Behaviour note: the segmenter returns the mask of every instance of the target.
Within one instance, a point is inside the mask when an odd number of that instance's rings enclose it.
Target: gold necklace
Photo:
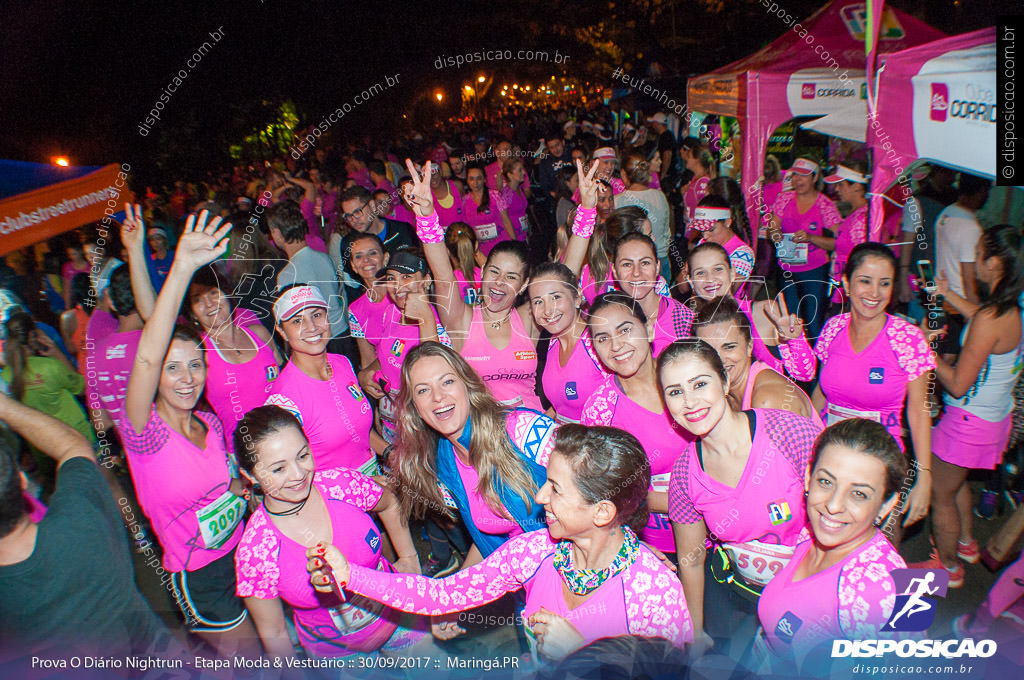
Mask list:
[[[510,314],[497,321],[490,321],[485,318],[483,319],[489,324],[492,329],[498,329],[502,327],[506,321],[510,319],[511,315],[511,310]]]

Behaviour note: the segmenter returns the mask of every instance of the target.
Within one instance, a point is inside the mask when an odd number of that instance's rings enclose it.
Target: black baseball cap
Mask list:
[[[376,273],[376,277],[380,278],[384,276],[388,270],[392,270],[409,274],[422,273],[427,271],[427,265],[425,260],[411,253],[399,250],[391,255],[386,265]]]

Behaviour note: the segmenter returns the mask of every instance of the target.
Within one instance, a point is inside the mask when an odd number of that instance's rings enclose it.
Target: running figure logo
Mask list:
[[[900,631],[925,631],[934,621],[936,606],[936,598],[946,596],[949,580],[949,573],[944,569],[895,569],[891,573],[896,586],[897,595],[892,615],[881,631],[885,632]]]

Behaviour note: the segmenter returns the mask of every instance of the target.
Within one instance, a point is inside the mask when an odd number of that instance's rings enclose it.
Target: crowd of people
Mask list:
[[[460,126],[379,143],[340,144],[152,192],[114,218],[7,260],[0,271],[3,365],[0,404],[0,637],[24,652],[94,646],[152,655],[191,645],[211,656],[289,658],[440,657],[468,628],[459,614],[504,598],[515,611],[516,636],[542,664],[567,663],[612,639],[664,646],[644,659],[677,666],[717,653],[753,671],[820,673],[833,640],[882,638],[897,595],[891,571],[909,566],[901,541],[908,528],[926,519],[935,550],[918,567],[946,571],[950,589],[964,585],[964,561],[1006,569],[987,600],[956,623],[977,637],[1024,605],[1012,581],[1024,562],[982,551],[972,534],[972,514],[991,517],[996,476],[975,505],[967,473],[999,470],[1019,449],[1024,255],[1020,225],[980,225],[989,182],[934,165],[904,209],[903,231],[867,241],[868,164],[847,158],[826,172],[823,158],[766,159],[756,224],[738,182],[718,166],[722,140],[675,135],[664,113],[624,123],[601,109]],[[133,581],[132,550],[166,579],[185,634],[172,635]],[[1015,508],[1022,503],[1011,483],[1004,496]]]

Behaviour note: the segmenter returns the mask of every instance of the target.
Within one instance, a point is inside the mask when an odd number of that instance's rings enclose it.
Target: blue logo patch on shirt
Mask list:
[[[368,533],[364,539],[372,551],[376,552],[378,548],[380,541],[379,536],[372,528]]]
[[[884,380],[884,368],[880,367],[874,367],[869,369],[869,384],[883,384]]]
[[[775,629],[775,633],[778,638],[784,642],[791,643],[796,633],[802,625],[802,620],[788,610],[779,621]]]
[[[576,382],[572,381],[566,383],[565,388],[565,395],[567,399],[572,400],[578,400],[578,392]]]
[[[271,382],[278,377],[278,367],[275,365],[271,365],[266,367],[266,373],[267,381]]]

